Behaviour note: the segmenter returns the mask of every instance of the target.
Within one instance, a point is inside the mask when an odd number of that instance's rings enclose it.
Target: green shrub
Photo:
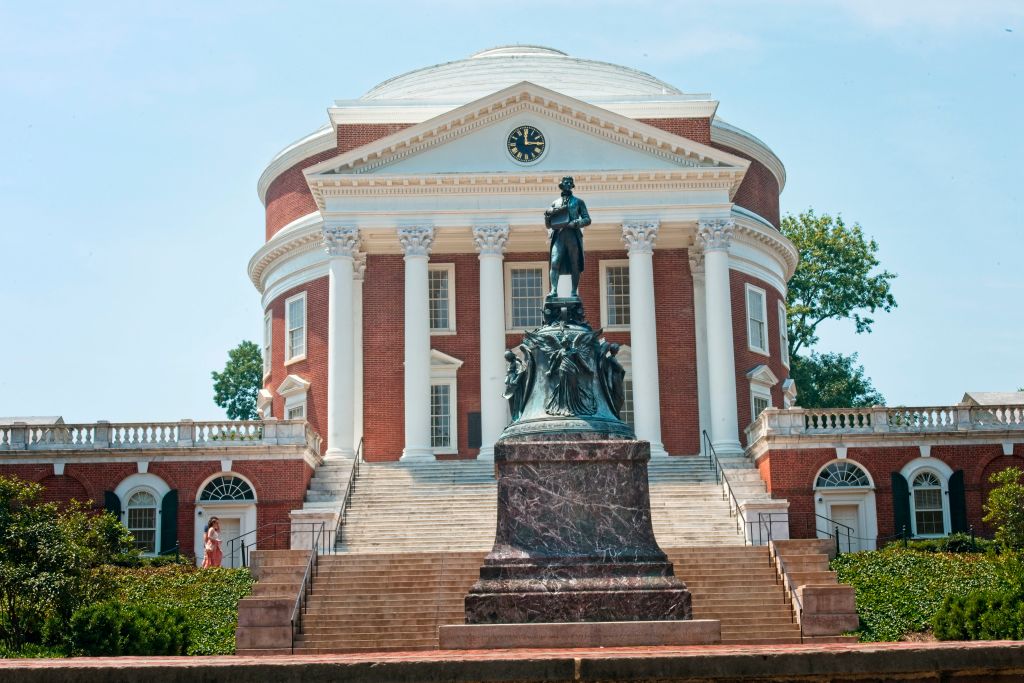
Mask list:
[[[153,655],[184,655],[187,649],[189,630],[184,613],[175,607],[151,605],[122,605],[112,600],[83,607],[75,612],[70,621],[66,638],[69,651],[90,656]]]
[[[984,640],[1007,639],[1014,640],[1024,637],[1024,594],[1019,591],[977,591],[965,596],[949,596],[943,603],[933,620],[934,635],[940,640]]]
[[[958,532],[945,537],[938,538],[920,539],[906,541],[898,540],[890,542],[887,547],[894,548],[904,548],[923,552],[938,553],[975,553],[993,551],[997,550],[997,544],[988,539],[978,538],[962,532]]]
[[[967,598],[970,594],[981,591],[1017,591],[1024,563],[1015,555],[955,554],[904,549],[899,546],[890,546],[880,551],[850,553],[837,557],[831,564],[840,582],[852,585],[856,592],[857,608],[861,623],[858,635],[862,641],[896,641],[912,633],[929,631],[946,598]]]
[[[990,476],[990,482],[997,485],[990,493],[984,507],[986,514],[982,520],[996,528],[995,539],[1005,548],[1019,549],[1024,548],[1024,486],[1021,482],[1024,471],[1017,467],[1011,467]]]

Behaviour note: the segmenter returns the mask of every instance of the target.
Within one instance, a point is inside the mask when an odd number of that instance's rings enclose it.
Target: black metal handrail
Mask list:
[[[731,512],[737,516],[737,529],[743,533],[745,545],[752,537],[752,527],[741,510],[730,483],[711,440],[706,430],[702,430],[702,439],[708,453],[709,465],[715,472],[716,478],[716,483],[723,483],[723,498],[729,499]]]
[[[302,629],[302,615],[308,610],[308,598],[312,591],[312,581],[318,573],[319,564],[318,560],[319,556],[318,548],[325,540],[324,536],[325,522],[320,522],[315,536],[311,537],[310,557],[305,569],[291,617],[291,653],[294,654],[295,641],[296,633]]]
[[[303,522],[279,521],[265,524],[245,533],[228,540],[226,544],[229,550],[228,557],[235,557],[235,552],[239,550],[243,567],[248,567],[248,553],[260,543],[266,544],[270,540],[284,534],[288,534],[290,538],[293,531],[297,526],[301,531],[304,527],[309,529],[311,547],[320,547],[321,552],[325,552],[327,548],[325,543],[326,539],[321,538],[315,534],[316,527],[323,526],[323,522]],[[270,534],[263,533],[268,529],[280,529]],[[254,536],[251,542],[246,542],[249,536]]]
[[[851,542],[853,538],[860,538],[855,535],[855,531],[853,527],[838,522],[825,516],[816,513],[815,517],[828,523],[830,529],[824,530],[816,527],[816,533],[823,533],[830,538],[835,539],[836,551],[837,556],[842,553],[841,548],[840,539],[842,535],[840,532],[840,527],[844,528],[847,546],[847,552],[852,552],[852,544]]]
[[[361,436],[357,447],[352,469],[350,472],[344,495],[344,501],[341,509],[339,513],[339,518],[334,533],[334,537],[333,541],[335,546],[341,543],[346,518],[346,514],[351,505],[351,495],[359,470],[362,459],[362,452],[364,441]]]
[[[757,524],[759,528],[758,539],[764,540],[766,545],[770,543],[773,539],[773,525],[776,523],[785,523],[788,528],[789,518],[788,512],[758,512],[758,517]],[[762,534],[762,530],[767,532]]]
[[[795,617],[800,629],[801,643],[804,635],[802,620],[803,616],[803,608],[802,601],[796,589],[793,587],[788,575],[784,558],[776,552],[775,557],[779,567],[779,571],[783,578],[783,592],[784,598],[788,594],[791,602],[795,601]]]

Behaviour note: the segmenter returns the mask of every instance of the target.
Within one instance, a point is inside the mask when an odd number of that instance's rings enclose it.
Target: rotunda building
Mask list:
[[[266,242],[250,260],[249,274],[264,304],[264,386],[258,403],[264,417],[306,418],[325,439],[326,457],[360,455],[368,460],[492,457],[494,442],[510,419],[504,393],[505,352],[541,321],[542,300],[550,287],[543,211],[557,195],[559,179],[571,175],[593,221],[583,233],[587,259],[579,289],[590,323],[623,348],[618,356],[627,370],[627,417],[657,455],[685,456],[700,453],[705,430],[719,454],[742,453],[745,429],[765,407],[788,407],[796,393],[789,376],[784,306],[786,283],[797,263],[796,250],[779,231],[779,195],[785,183],[785,168],[769,147],[749,133],[716,118],[717,102],[708,94],[690,94],[636,69],[571,56],[547,47],[513,46],[485,50],[466,59],[423,68],[384,81],[356,100],[338,100],[328,110],[329,124],[289,145],[273,158],[259,179],[258,192],[266,210]]]

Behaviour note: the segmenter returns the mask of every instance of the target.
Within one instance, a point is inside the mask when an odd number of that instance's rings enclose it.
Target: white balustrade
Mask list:
[[[217,446],[304,445],[319,456],[321,438],[305,420],[231,421],[194,422],[189,419],[178,422],[112,423],[103,421],[85,424],[26,425],[17,423],[0,427],[0,451],[96,450],[175,449]]]

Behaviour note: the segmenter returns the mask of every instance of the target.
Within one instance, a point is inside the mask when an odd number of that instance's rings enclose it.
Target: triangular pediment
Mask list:
[[[311,384],[310,382],[295,374],[289,374],[281,383],[278,387],[277,392],[281,397],[286,397],[303,394],[307,392]]]
[[[729,178],[736,188],[750,163],[744,159],[525,81],[306,169],[305,174],[315,197],[323,184],[374,182],[405,182],[426,176],[541,175],[548,176],[563,173],[644,173],[709,172],[720,178]],[[546,147],[544,153],[533,163],[518,163],[507,150],[509,133],[529,125],[543,133]]]
[[[745,374],[751,382],[760,384],[765,386],[772,387],[776,385],[779,381],[777,377],[768,366],[764,364],[760,364]]]

